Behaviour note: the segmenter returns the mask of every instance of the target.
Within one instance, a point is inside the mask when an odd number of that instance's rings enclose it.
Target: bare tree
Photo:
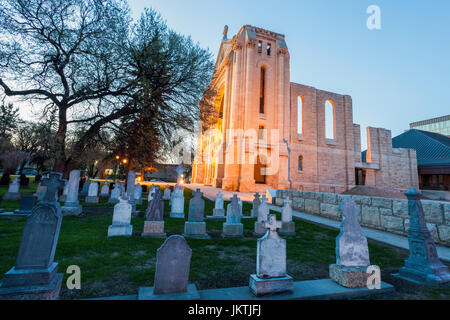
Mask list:
[[[41,102],[44,112],[56,108],[58,126],[55,137],[55,169],[67,173],[70,166],[76,165],[85,149],[89,147],[90,142],[104,130],[118,125],[119,119],[143,112],[165,124],[166,134],[175,126],[193,128],[192,121],[200,116],[198,105],[202,94],[210,80],[213,66],[210,53],[202,49],[189,38],[183,37],[169,30],[158,14],[151,10],[146,10],[138,22],[132,26],[127,3],[119,0],[71,0],[67,1],[53,0],[0,0],[0,85],[6,95]],[[68,150],[66,143],[68,128],[77,125],[83,132]]]

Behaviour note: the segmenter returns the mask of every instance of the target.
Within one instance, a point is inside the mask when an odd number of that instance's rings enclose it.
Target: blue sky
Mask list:
[[[365,126],[389,128],[394,136],[403,132],[412,122],[450,114],[450,0],[418,1],[394,0],[386,1],[348,0],[344,1],[320,0],[281,0],[277,1],[237,0],[220,1],[210,0],[128,0],[135,18],[139,16],[144,7],[151,7],[160,12],[171,29],[189,36],[202,46],[211,50],[215,57],[220,44],[224,25],[229,25],[229,36],[234,35],[242,25],[249,24],[285,34],[291,57],[291,81],[338,93],[351,95],[353,99],[354,122],[361,125],[363,137],[362,143],[365,148]],[[369,16],[365,10],[371,5],[378,5],[381,10],[381,30],[367,30],[366,23]]]

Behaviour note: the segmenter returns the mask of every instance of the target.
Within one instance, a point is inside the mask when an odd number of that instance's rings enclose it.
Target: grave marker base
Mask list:
[[[164,221],[145,221],[144,224],[144,229],[142,235],[142,237],[161,238],[166,238],[166,234],[164,231]]]
[[[433,287],[450,287],[450,274],[442,274],[441,276],[434,274],[421,272],[411,268],[403,267],[399,269],[399,273],[391,274],[395,277],[408,281],[422,285]]]
[[[329,267],[329,274],[330,278],[338,284],[344,287],[349,288],[355,288],[366,287],[367,283],[370,273],[367,273],[369,266],[355,267],[348,267],[335,264],[331,264]]]
[[[93,196],[86,196],[85,201],[85,203],[98,203],[99,201],[99,197]]]
[[[204,222],[192,222],[186,221],[185,224],[184,234],[183,236],[188,238],[205,239],[209,239],[210,237],[206,232],[206,223]]]
[[[243,224],[241,223],[234,224],[224,223],[223,226],[223,230],[222,237],[225,238],[238,238],[243,237]]]
[[[114,225],[115,224],[108,226],[108,237],[118,237],[122,236],[124,237],[128,237],[132,236],[132,232],[133,226],[128,224],[126,225],[122,225],[118,224]]]
[[[284,277],[272,278],[260,278],[255,274],[250,275],[250,280],[249,287],[253,294],[258,297],[271,294],[275,294],[290,291],[292,291],[293,285],[293,278],[288,275]]]
[[[170,218],[183,219],[185,218],[184,213],[185,212],[170,212]]]
[[[281,235],[285,236],[296,235],[295,226],[295,222],[291,221],[292,222],[282,222],[282,228],[277,232]]]
[[[3,201],[16,201],[20,200],[20,193],[16,193],[8,192],[4,195]]]
[[[139,292],[137,298],[139,300],[199,300],[200,296],[195,284],[188,284],[187,292],[182,293],[160,294],[153,294],[154,287],[143,287],[139,288]]]

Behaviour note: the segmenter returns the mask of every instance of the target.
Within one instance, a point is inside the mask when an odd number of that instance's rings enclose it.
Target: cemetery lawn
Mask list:
[[[67,216],[63,218],[55,259],[59,264],[59,272],[64,273],[64,277],[60,299],[78,299],[137,294],[139,286],[153,286],[156,259],[156,252],[164,240],[141,237],[144,221],[144,217],[132,218],[133,234],[131,238],[107,238],[107,230],[112,221],[112,205],[106,204],[106,199],[99,204],[86,206],[82,216],[78,217]],[[250,274],[256,272],[256,238],[252,235],[255,219],[243,219],[244,229],[244,239],[221,239],[223,220],[207,220],[207,230],[212,239],[187,239],[192,251],[190,282],[196,284],[199,290],[240,286],[248,286]],[[335,262],[335,239],[339,232],[295,219],[297,236],[284,237],[287,241],[287,271],[296,281],[328,278],[328,266]],[[371,263],[380,266],[382,273],[382,280],[395,286],[396,292],[380,296],[370,299],[450,299],[450,289],[431,289],[391,277],[402,265],[408,255],[408,251],[379,244],[369,240]],[[4,273],[14,266],[25,221],[24,217],[0,217],[0,282]],[[170,206],[165,200],[165,230],[168,235],[184,233],[184,220],[169,218]],[[68,276],[65,272],[69,265],[78,265],[81,270],[81,290],[68,290],[66,284]],[[205,198],[205,215],[211,215],[215,204]],[[189,199],[193,197],[191,190],[185,189],[185,213],[187,217]],[[18,208],[18,202],[2,203],[0,208],[13,210]],[[252,205],[244,202],[244,215],[248,215]],[[24,193],[34,193],[36,186],[32,184],[30,189],[20,189]],[[143,205],[138,205],[137,209],[144,213],[147,202],[144,198]],[[7,189],[1,188],[0,193],[5,193]]]

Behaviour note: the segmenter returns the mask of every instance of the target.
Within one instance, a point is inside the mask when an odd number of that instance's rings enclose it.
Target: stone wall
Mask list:
[[[313,214],[337,220],[341,220],[341,215],[338,209],[339,205],[345,197],[351,197],[360,207],[359,223],[363,226],[394,233],[401,235],[407,235],[409,226],[408,203],[407,199],[395,199],[375,197],[338,194],[300,191],[277,190],[276,204],[282,206],[285,198],[289,195],[292,200],[292,206],[294,210]],[[421,200],[424,211],[427,225],[436,243],[450,247],[450,203],[437,201]]]

